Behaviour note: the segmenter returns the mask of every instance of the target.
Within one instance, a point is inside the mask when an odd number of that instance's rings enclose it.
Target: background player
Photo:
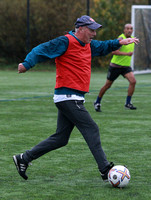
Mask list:
[[[137,109],[135,108],[131,102],[131,99],[135,89],[136,80],[132,71],[132,68],[130,67],[131,63],[131,58],[133,54],[134,48],[134,43],[126,45],[124,45],[119,49],[115,51],[112,52],[113,56],[108,70],[107,79],[105,85],[102,87],[96,100],[94,103],[94,107],[97,112],[100,112],[101,110],[101,102],[102,98],[105,93],[111,86],[116,79],[121,75],[129,81],[128,93],[126,98],[125,107],[125,108],[133,110]],[[124,27],[124,33],[119,36],[118,39],[121,40],[128,38],[133,38],[132,36],[133,28],[131,24],[126,24]]]

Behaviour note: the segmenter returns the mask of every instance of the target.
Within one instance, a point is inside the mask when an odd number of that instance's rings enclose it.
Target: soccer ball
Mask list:
[[[115,167],[111,168],[108,174],[108,180],[110,184],[114,187],[119,187],[119,188],[127,186],[130,180],[130,173],[128,169],[124,166],[120,165],[116,165],[118,166],[113,166]]]

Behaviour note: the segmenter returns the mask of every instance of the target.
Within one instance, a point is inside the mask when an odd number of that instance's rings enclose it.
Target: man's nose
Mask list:
[[[94,31],[94,36],[96,36],[96,31]]]

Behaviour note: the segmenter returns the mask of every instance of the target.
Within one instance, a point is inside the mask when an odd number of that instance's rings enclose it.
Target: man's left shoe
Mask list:
[[[108,182],[108,174],[110,170],[114,165],[113,161],[112,163],[111,161],[107,168],[103,173],[100,172],[102,178],[104,182]]]
[[[132,110],[136,110],[137,108],[132,105],[134,104],[129,103],[131,104],[125,104],[125,108],[128,109]]]

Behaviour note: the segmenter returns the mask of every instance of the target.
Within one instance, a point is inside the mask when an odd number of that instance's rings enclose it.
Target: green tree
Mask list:
[[[7,60],[7,58],[16,59],[23,53],[24,53],[26,37],[26,33],[25,29],[26,25],[26,13],[24,12],[24,8],[25,6],[24,1],[20,1],[14,0],[15,1],[5,0],[6,1],[1,0],[0,3],[0,58],[5,57]]]
[[[87,5],[86,7],[87,0],[34,0],[30,0],[30,49],[43,42],[45,42],[58,36],[65,34],[65,31],[68,31],[74,29],[74,23],[78,17],[87,13]],[[27,16],[27,0],[1,0],[0,3],[0,61],[5,59],[6,61],[8,60],[20,62],[25,58],[26,54],[26,44],[27,24],[26,20]],[[131,16],[131,4],[148,4],[148,1],[144,0],[90,0],[90,15],[97,21],[103,25],[103,28],[98,31],[97,39],[103,40],[116,38],[123,30],[124,23],[130,22]],[[94,65],[103,66],[108,65],[108,57],[103,57],[102,59],[98,58],[93,61]]]
[[[45,42],[55,37],[65,34],[65,30],[66,31],[72,30],[77,17],[86,13],[86,0],[72,0],[70,4],[68,0],[30,0],[30,49],[43,42]],[[27,8],[27,0],[0,0],[0,22],[1,26],[0,31],[0,58],[5,57],[5,60],[13,60],[18,62],[25,58],[26,54],[26,38],[27,26],[26,22]]]

